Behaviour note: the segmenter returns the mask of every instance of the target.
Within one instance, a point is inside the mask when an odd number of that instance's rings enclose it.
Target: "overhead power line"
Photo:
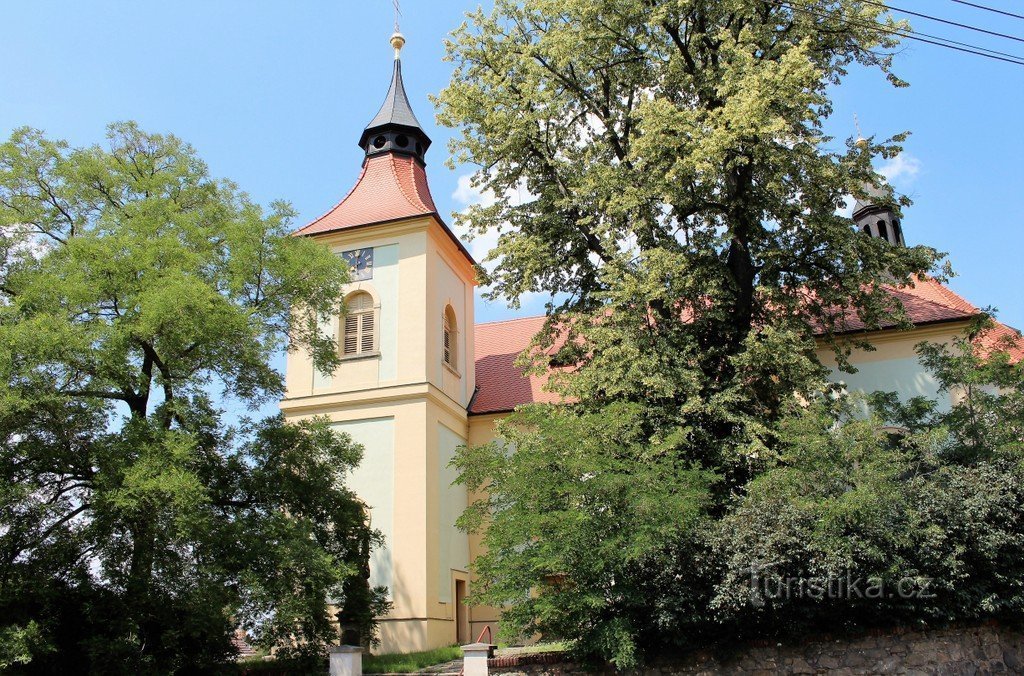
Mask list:
[[[873,5],[884,9],[922,18],[957,27],[1024,43],[1024,38],[999,32],[992,31],[967,24],[957,22],[930,15],[920,13],[885,4],[871,0],[861,0],[866,4]]]
[[[985,53],[992,51],[980,47],[968,48],[956,46],[953,44],[926,39],[915,35],[892,31],[892,34],[899,35],[906,38],[962,52],[1005,62],[1017,65],[1024,66],[1024,59],[1012,55],[1008,55],[1009,58],[997,55],[1003,53]]]
[[[878,25],[879,29],[890,34],[896,35],[913,39],[928,39],[941,41],[950,44],[942,46],[958,45],[973,50],[981,51],[996,55],[1007,57],[1012,60],[1024,62],[1024,56],[1009,53],[991,49],[968,43],[962,42],[941,36],[934,35],[911,29],[901,30],[897,30],[889,29],[884,26]],[[861,25],[867,27],[875,27],[875,25],[861,22]],[[852,21],[850,18],[846,21]]]
[[[866,22],[847,17],[840,17],[850,24],[873,29],[888,34],[929,44],[973,55],[996,60],[1024,67],[1024,57],[946,38],[912,30],[893,29],[880,24]],[[806,6],[802,6],[794,0],[777,0],[777,2],[790,8],[820,18],[830,17]]]
[[[995,8],[963,0],[952,0],[953,2],[1002,15],[1024,20],[1024,15],[1018,14]]]

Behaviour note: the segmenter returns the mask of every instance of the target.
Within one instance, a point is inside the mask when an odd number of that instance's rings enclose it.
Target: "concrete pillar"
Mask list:
[[[362,676],[362,660],[363,648],[359,646],[344,645],[331,648],[329,652],[329,676]]]
[[[473,643],[461,647],[464,655],[464,659],[463,676],[487,676],[488,672],[488,659],[490,654],[491,646],[486,643]]]

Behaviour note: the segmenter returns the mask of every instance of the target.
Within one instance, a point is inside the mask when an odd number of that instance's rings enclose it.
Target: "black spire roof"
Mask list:
[[[420,129],[420,125],[411,108],[404,86],[401,69],[401,60],[395,58],[393,76],[390,87],[385,100],[380,110],[366,128],[370,129],[388,124],[397,124]]]
[[[388,152],[406,154],[415,157],[421,164],[425,164],[424,155],[431,142],[413,112],[404,88],[399,51],[405,39],[396,42],[397,36],[393,36],[392,43],[396,49],[392,81],[384,102],[379,111],[363,131],[359,141],[367,156]]]

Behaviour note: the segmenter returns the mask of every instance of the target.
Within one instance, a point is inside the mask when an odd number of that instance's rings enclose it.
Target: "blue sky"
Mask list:
[[[360,168],[359,133],[383,100],[391,71],[392,0],[322,1],[219,0],[50,2],[9,0],[0,4],[0,48],[5,66],[0,72],[0,135],[28,124],[79,145],[101,141],[107,122],[134,118],[148,130],[174,133],[193,144],[215,175],[232,178],[263,204],[280,197],[297,207],[300,225],[326,211],[350,188]],[[875,72],[854,69],[844,85],[835,90],[835,112],[827,128],[841,138],[852,132],[855,113],[865,134],[887,135],[911,129],[904,156],[888,167],[895,187],[916,201],[904,217],[905,238],[947,251],[959,275],[950,285],[976,304],[998,306],[1002,320],[1024,329],[1024,294],[1021,289],[1024,243],[1024,125],[1024,68],[909,42],[897,59],[897,71],[913,86],[897,91]],[[472,167],[445,168],[447,131],[436,126],[427,96],[445,87],[451,66],[443,61],[443,39],[477,3],[460,0],[404,0],[402,27],[409,41],[403,53],[405,81],[416,112],[435,142],[428,157],[431,188],[442,215],[463,208],[472,195],[458,185]],[[1024,22],[976,10],[945,0],[899,0],[897,6],[1024,36]],[[915,19],[915,29],[1024,55],[1024,45]],[[479,303],[477,321],[500,319],[515,314],[502,305]],[[987,4],[1021,12],[1020,0],[987,0]],[[539,300],[519,312],[540,312]]]

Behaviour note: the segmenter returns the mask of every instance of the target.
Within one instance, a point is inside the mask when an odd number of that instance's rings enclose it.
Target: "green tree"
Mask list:
[[[1024,611],[1024,463],[1021,404],[1024,393],[1024,370],[995,340],[994,350],[979,351],[975,338],[994,329],[987,321],[951,345],[921,343],[917,348],[923,364],[953,398],[952,406],[921,397],[901,403],[893,392],[870,395],[870,418],[852,417],[850,401],[817,401],[782,424],[780,461],[748,484],[709,538],[719,572],[710,604],[719,622],[734,632],[778,633],[801,627],[818,631],[899,623],[964,621],[988,617],[1019,621]],[[833,597],[779,592],[781,580],[833,582]],[[858,595],[841,587],[859,580]],[[865,595],[871,583],[886,595]]]
[[[337,637],[325,603],[361,572],[367,543],[380,537],[367,525],[363,506],[344,485],[345,476],[360,460],[361,449],[319,420],[286,426],[280,417],[232,424],[210,397],[218,390],[251,409],[282,394],[283,378],[269,363],[283,345],[311,351],[318,368],[330,369],[339,357],[331,340],[323,338],[317,323],[335,312],[347,271],[325,248],[287,233],[292,211],[279,202],[267,213],[228,181],[213,180],[193,149],[174,137],[149,134],[126,122],[110,126],[107,147],[72,148],[31,129],[18,129],[0,148],[0,395],[0,604],[4,618],[5,661],[29,662],[29,669],[128,673],[212,670],[230,656],[233,627],[243,624],[266,646],[285,641],[313,654]],[[379,589],[368,602],[382,604]]]
[[[681,582],[698,571],[703,534],[750,479],[770,466],[780,451],[779,424],[824,387],[824,370],[815,356],[815,331],[829,338],[856,320],[871,328],[906,318],[886,289],[932,269],[940,256],[928,247],[900,248],[857,234],[840,210],[849,195],[864,196],[865,185],[884,186],[871,160],[896,156],[904,136],[836,142],[821,130],[831,110],[829,92],[853,66],[876,68],[896,86],[905,85],[890,70],[896,24],[879,4],[850,0],[559,0],[498,0],[492,13],[475,12],[447,44],[456,73],[438,99],[441,123],[462,129],[452,148],[455,160],[478,165],[473,183],[498,197],[493,205],[472,207],[460,219],[474,232],[498,231],[498,244],[490,254],[492,294],[516,302],[526,292],[550,293],[548,328],[522,362],[541,372],[558,365],[550,386],[573,401],[546,414],[524,412],[500,428],[516,452],[470,449],[457,459],[467,485],[490,491],[463,519],[466,527],[487,527],[480,599],[509,608],[505,630],[580,637],[582,651],[631,666],[664,634],[681,629],[677,612],[708,613],[709,589],[696,584],[690,597],[669,602],[650,580],[660,571]],[[603,548],[584,537],[613,513],[620,516],[624,546]],[[544,531],[548,511],[573,513],[590,526]],[[885,188],[883,200],[896,208],[909,203]],[[543,448],[553,449],[547,471],[539,471]]]

